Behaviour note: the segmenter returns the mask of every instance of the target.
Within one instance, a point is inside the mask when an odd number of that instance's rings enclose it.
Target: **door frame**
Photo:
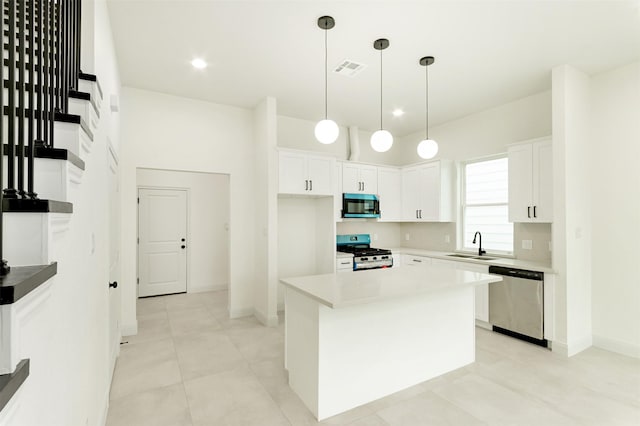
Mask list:
[[[191,241],[190,234],[190,212],[191,204],[190,189],[185,187],[154,186],[152,185],[136,185],[136,192],[137,199],[136,208],[136,300],[140,298],[139,293],[139,253],[140,255],[139,234],[140,208],[140,189],[147,190],[177,190],[186,192],[186,235],[187,245]],[[190,284],[190,250],[186,250],[186,281],[185,292],[189,294]]]

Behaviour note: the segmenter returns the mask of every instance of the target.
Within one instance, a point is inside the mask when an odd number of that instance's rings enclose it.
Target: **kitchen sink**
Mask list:
[[[494,260],[497,258],[482,256],[473,255],[465,254],[461,254],[456,253],[452,254],[448,254],[445,256],[452,257],[461,258],[479,260]]]
[[[447,256],[451,257],[466,258],[471,258],[475,257],[473,255],[459,254],[449,254],[445,256]]]
[[[481,260],[494,260],[497,258],[487,257],[481,256],[483,257],[477,256],[473,256],[472,259]]]

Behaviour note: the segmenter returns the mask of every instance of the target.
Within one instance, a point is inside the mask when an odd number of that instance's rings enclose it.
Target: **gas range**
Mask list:
[[[391,250],[370,247],[370,234],[352,234],[348,235],[337,235],[337,251],[349,253],[353,254],[353,271],[362,270],[384,268],[393,267],[393,261]]]

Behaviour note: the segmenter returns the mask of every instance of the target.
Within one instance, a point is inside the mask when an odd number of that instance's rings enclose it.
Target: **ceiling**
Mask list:
[[[324,32],[316,26],[317,17],[328,14],[334,17],[337,26],[328,32],[329,95],[329,116],[341,125],[356,125],[365,130],[377,130],[380,124],[380,52],[373,49],[373,40],[388,37],[391,46],[383,52],[383,126],[398,137],[425,129],[425,68],[417,64],[420,57],[435,56],[435,63],[429,67],[429,120],[431,126],[550,89],[552,67],[569,64],[589,74],[596,74],[640,59],[640,1],[452,1],[311,1],[269,1],[109,0],[109,11],[123,85],[251,109],[268,95],[277,98],[278,114],[316,121],[324,116]],[[365,64],[366,68],[354,78],[333,74],[330,70],[345,59]],[[203,71],[194,70],[189,63],[195,57],[203,57],[210,65]],[[392,117],[391,111],[399,106],[407,113],[399,118]]]

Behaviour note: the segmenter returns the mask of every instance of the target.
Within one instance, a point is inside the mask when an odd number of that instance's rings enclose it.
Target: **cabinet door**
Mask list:
[[[483,284],[475,287],[475,318],[488,323],[489,317],[489,289],[488,284]],[[459,262],[458,269],[462,270],[466,270],[483,273],[488,273],[488,266]]]
[[[336,222],[342,221],[341,212],[342,214],[342,164],[337,162],[334,167],[334,212]]]
[[[365,165],[360,165],[360,180],[362,183],[362,192],[369,194],[378,194],[378,180],[377,167]]]
[[[460,262],[432,258],[432,265],[437,266],[438,266],[450,269],[458,269],[458,265]]]
[[[420,170],[416,168],[402,170],[402,220],[414,221],[418,221],[418,211],[420,207]]]
[[[306,156],[298,153],[280,152],[279,157],[279,193],[298,194],[303,194],[308,193],[308,184]]]
[[[402,208],[401,210],[402,198],[401,190],[402,184],[402,177],[400,171],[396,169],[378,168],[378,192],[381,214],[380,221],[396,221],[401,220],[402,216]]]
[[[440,176],[440,167],[438,162],[426,165],[420,167],[420,197],[419,220],[426,221],[436,221],[440,220],[440,197],[441,193]]]
[[[307,162],[308,178],[310,182],[310,188],[308,192],[315,195],[333,195],[334,191],[333,180],[335,160],[330,158],[316,157],[308,157]]]
[[[359,165],[351,163],[343,163],[342,168],[342,192],[347,193],[359,193],[363,192],[362,187],[362,183],[360,179],[360,169]]]
[[[508,171],[509,175],[508,179],[509,213],[509,222],[530,222],[532,219],[532,190],[533,186],[532,177],[532,148],[531,144],[524,144],[511,147],[508,150]]]
[[[532,203],[535,209],[532,213],[536,222],[553,222],[553,175],[552,152],[552,146],[550,141],[538,142],[533,144],[533,196]]]

